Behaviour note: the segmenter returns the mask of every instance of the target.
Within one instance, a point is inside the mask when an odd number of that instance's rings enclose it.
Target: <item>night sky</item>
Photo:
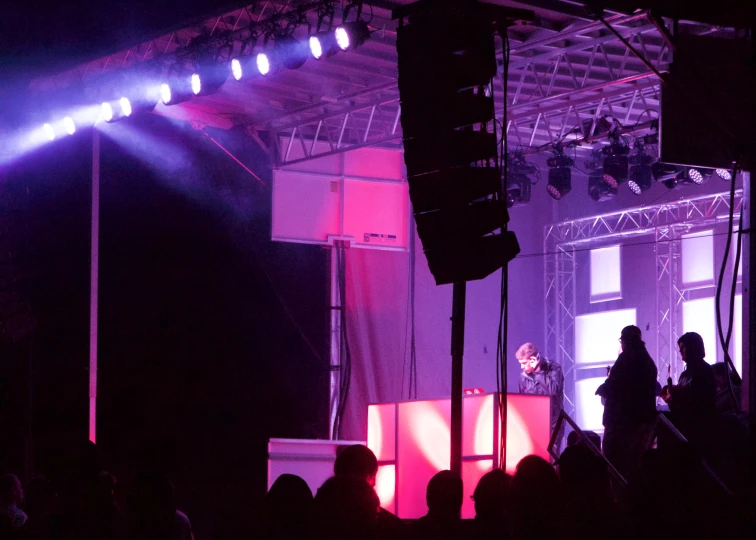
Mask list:
[[[264,494],[266,475],[266,440],[271,437],[327,437],[328,318],[328,270],[325,250],[319,247],[270,242],[270,170],[267,156],[241,129],[212,134],[267,183],[263,187],[198,132],[155,115],[129,122],[133,144],[128,149],[118,137],[102,136],[100,269],[98,467],[114,472],[124,487],[137,468],[157,468],[169,474],[176,486],[179,503],[204,539],[216,517]],[[89,336],[89,288],[91,132],[83,132],[48,145],[1,172],[0,207],[9,235],[2,236],[22,277],[13,289],[29,306],[38,329],[16,343],[0,342],[0,470],[59,477],[72,453],[87,439]],[[74,8],[34,1],[22,3],[29,12],[2,19],[0,60],[6,78],[23,81],[41,69],[84,61],[161,32],[186,19],[234,2],[87,2]]]

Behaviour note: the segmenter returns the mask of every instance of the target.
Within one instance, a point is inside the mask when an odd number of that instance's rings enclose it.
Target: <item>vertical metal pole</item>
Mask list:
[[[330,262],[330,380],[329,403],[329,438],[334,441],[338,435],[336,428],[337,416],[339,407],[341,372],[340,373],[341,337],[341,304],[339,284],[339,273],[337,251],[338,247],[334,246],[329,250]]]
[[[751,362],[751,351],[756,351],[756,333],[753,326],[756,303],[752,293],[754,285],[754,278],[756,274],[752,268],[754,250],[750,247],[750,235],[752,192],[749,172],[741,172],[743,191],[743,221],[741,227],[743,231],[741,240],[742,244],[741,254],[742,266],[742,297],[743,301],[742,312],[742,367],[743,393],[742,404],[743,410],[748,411],[751,419],[756,418],[756,367]],[[756,441],[756,425],[751,425],[751,435]]]
[[[452,366],[451,389],[451,421],[450,470],[462,476],[462,440],[463,360],[465,319],[466,281],[453,284],[453,291],[451,344]]]
[[[100,134],[97,129],[93,129],[92,154],[92,207],[91,218],[90,299],[90,344],[89,379],[89,438],[91,442],[96,443],[96,412],[97,390],[98,347],[98,281],[99,259],[99,214],[100,192]]]

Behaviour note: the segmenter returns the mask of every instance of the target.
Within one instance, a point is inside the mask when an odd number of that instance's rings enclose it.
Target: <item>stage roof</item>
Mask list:
[[[511,51],[507,98],[507,131],[509,144],[522,148],[537,148],[569,135],[579,125],[585,134],[606,114],[628,127],[658,117],[660,99],[657,72],[667,71],[672,52],[660,26],[664,21],[652,18],[646,10],[633,13],[606,12],[602,14],[616,34],[577,3],[555,0],[528,0],[521,2],[495,0],[494,4],[534,10],[534,22],[514,25],[508,30]],[[196,127],[209,126],[227,128],[242,124],[252,135],[262,132],[279,134],[272,140],[292,140],[303,148],[296,159],[305,159],[368,145],[399,146],[401,142],[400,107],[397,85],[396,22],[391,16],[391,9],[411,2],[407,0],[374,0],[364,2],[363,18],[369,21],[372,37],[361,46],[320,61],[309,59],[301,68],[238,82],[230,78],[217,93],[171,107],[158,106],[157,113],[191,121]],[[312,29],[317,25],[320,3],[304,0],[261,0],[239,9],[187,25],[61,73],[36,79],[31,84],[32,91],[47,92],[76,84],[95,85],[107,74],[148,62],[169,62],[202,42],[207,43],[217,39],[232,39],[239,46],[253,26],[302,11]],[[678,32],[732,36],[733,30],[680,20]],[[499,119],[504,107],[502,87],[503,60],[499,54],[499,75],[494,86]],[[295,30],[294,37],[306,38],[308,31],[306,23]],[[341,22],[342,3],[336,2],[335,24]],[[292,159],[285,149],[277,153],[282,164]]]

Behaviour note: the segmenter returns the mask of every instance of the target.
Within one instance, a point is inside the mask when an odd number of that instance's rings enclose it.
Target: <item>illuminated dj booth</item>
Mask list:
[[[371,405],[368,409],[368,445],[379,459],[379,469],[376,481],[376,489],[383,507],[402,518],[418,518],[427,513],[425,492],[428,482],[439,471],[449,469],[450,457],[450,438],[451,400],[447,398]],[[462,475],[464,487],[462,518],[474,518],[474,505],[470,498],[480,477],[499,465],[498,446],[501,429],[498,394],[466,395],[463,401],[463,420]],[[509,394],[507,398],[507,444],[506,471],[512,474],[519,460],[532,453],[549,460],[547,449],[550,433],[550,397],[544,396]]]

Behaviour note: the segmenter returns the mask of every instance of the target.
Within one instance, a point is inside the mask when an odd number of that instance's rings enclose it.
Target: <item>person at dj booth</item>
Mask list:
[[[551,403],[551,428],[554,429],[561,410],[563,406],[563,397],[564,379],[561,367],[558,363],[549,361],[541,356],[533,343],[528,342],[521,345],[516,352],[515,356],[520,364],[521,370],[519,381],[519,392],[524,394],[545,395],[552,396]]]

